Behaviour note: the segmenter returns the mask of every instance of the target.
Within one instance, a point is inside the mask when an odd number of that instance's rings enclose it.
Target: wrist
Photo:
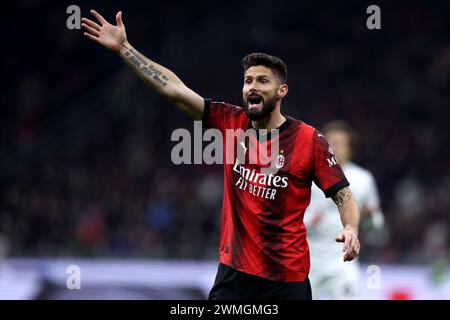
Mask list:
[[[127,52],[131,46],[127,40],[123,42],[119,47],[116,53],[120,55],[122,57],[124,56],[125,52]]]
[[[344,226],[344,231],[350,231],[356,234],[357,236],[358,234],[358,228],[352,225],[348,224]]]

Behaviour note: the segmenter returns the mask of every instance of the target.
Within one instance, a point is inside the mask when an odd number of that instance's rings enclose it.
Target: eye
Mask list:
[[[245,79],[245,81],[243,81],[247,84],[249,84],[253,81],[250,79]]]

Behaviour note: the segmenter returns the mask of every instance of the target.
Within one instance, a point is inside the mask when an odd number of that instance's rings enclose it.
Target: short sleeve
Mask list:
[[[333,151],[328,142],[320,132],[316,130],[313,136],[313,157],[312,161],[313,179],[316,184],[324,193],[327,198],[331,196],[341,189],[349,185],[344,173],[333,152]]]
[[[225,129],[232,129],[236,128],[237,124],[237,116],[242,112],[241,108],[227,103],[221,102],[214,102],[209,99],[204,99],[204,109],[202,117],[202,126],[205,128],[214,128],[219,129],[223,134],[225,131]]]

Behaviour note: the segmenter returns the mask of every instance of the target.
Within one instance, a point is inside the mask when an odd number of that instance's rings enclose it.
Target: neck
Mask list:
[[[270,131],[279,127],[287,120],[281,113],[280,108],[280,103],[278,103],[272,113],[267,117],[263,119],[256,121],[252,121],[252,125],[255,129],[259,130],[260,129],[266,129]]]

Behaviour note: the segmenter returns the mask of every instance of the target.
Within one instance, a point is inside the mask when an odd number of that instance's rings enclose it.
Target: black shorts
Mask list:
[[[276,282],[242,272],[236,270],[230,267],[220,263],[214,284],[209,295],[209,300],[312,300],[312,296],[310,283],[308,277],[303,282]]]

